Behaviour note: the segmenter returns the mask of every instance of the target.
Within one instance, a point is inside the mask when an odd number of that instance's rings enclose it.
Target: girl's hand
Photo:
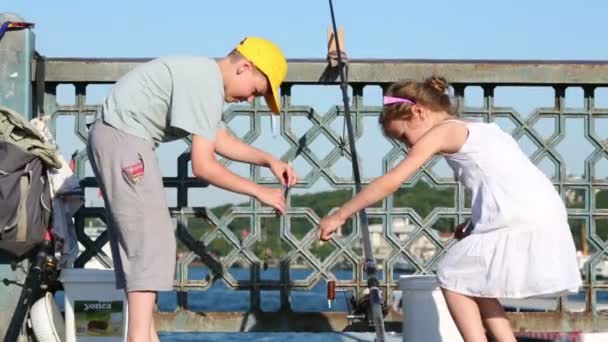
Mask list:
[[[470,234],[472,230],[471,223],[471,221],[469,220],[457,226],[454,232],[454,237],[455,239],[460,240],[464,238]]]
[[[319,234],[320,240],[325,241],[329,240],[334,233],[336,231],[344,224],[345,220],[340,217],[336,214],[335,214],[324,217],[319,224]]]

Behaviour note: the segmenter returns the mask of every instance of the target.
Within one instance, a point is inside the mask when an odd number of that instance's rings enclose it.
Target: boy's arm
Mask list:
[[[215,146],[215,152],[229,159],[267,167],[275,158],[265,152],[250,145],[246,144],[239,139],[231,135],[226,128],[221,128],[217,130]]]
[[[292,167],[269,154],[257,148],[243,142],[239,139],[231,135],[226,128],[219,128],[217,132],[214,151],[226,158],[237,161],[245,162],[270,168],[282,185],[293,186],[297,181],[296,175]]]
[[[216,147],[211,141],[201,136],[192,135],[192,150],[191,157],[193,174],[198,178],[202,179],[211,184],[226,190],[254,197],[264,203],[273,207],[283,214],[285,211],[284,197],[281,189],[264,187],[234,173],[222,164],[218,162],[215,156]]]

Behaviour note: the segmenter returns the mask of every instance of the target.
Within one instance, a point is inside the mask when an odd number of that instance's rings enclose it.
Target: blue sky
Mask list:
[[[292,1],[280,0],[250,1],[115,1],[66,1],[4,0],[3,11],[14,12],[36,23],[37,48],[48,56],[92,57],[151,57],[168,54],[185,53],[221,56],[245,35],[260,35],[271,39],[281,46],[288,57],[324,57],[326,27],[330,22],[328,2],[324,0]],[[605,59],[608,51],[605,41],[608,2],[601,0],[562,1],[539,0],[485,1],[477,0],[391,1],[334,0],[338,23],[345,27],[347,51],[354,58],[399,58],[532,59]]]
[[[231,1],[64,1],[4,0],[1,11],[16,13],[36,24],[36,50],[49,57],[152,57],[175,54],[192,54],[221,57],[246,35],[263,36],[275,41],[289,58],[324,58],[326,53],[326,31],[330,21],[328,1],[314,0],[305,1],[269,0],[256,2],[235,0]],[[347,52],[351,58],[378,58],[479,59],[606,60],[608,55],[606,19],[608,4],[607,0],[555,1],[541,0],[488,1],[475,0],[398,1],[333,0],[338,24],[344,26]],[[506,90],[503,95],[497,92],[496,103],[513,106],[524,113],[538,106],[553,106],[551,91],[527,89],[524,95],[516,90]],[[341,103],[336,87],[303,94],[299,100],[294,93],[294,103],[312,105],[321,112],[326,112],[331,105]],[[174,154],[182,150],[186,144],[177,142],[161,149],[161,163],[174,165]],[[71,153],[78,144],[63,135],[58,138],[64,153]],[[224,201],[243,201],[242,197],[229,195],[218,190],[210,190],[219,194],[210,197]],[[572,141],[563,150],[576,158],[581,149],[579,142]],[[567,94],[569,102],[577,107],[583,96],[575,89]],[[379,159],[364,164],[363,175],[379,175],[378,167],[367,170],[365,165],[378,165]],[[69,102],[71,89],[59,89],[59,100]],[[99,103],[108,87],[100,87],[93,101]],[[71,133],[73,121],[63,118],[64,132]],[[582,121],[574,122],[567,129],[582,130]],[[579,154],[572,172],[583,170]],[[379,101],[380,92],[371,90],[372,102]],[[246,169],[236,165],[234,169],[246,174]],[[277,145],[269,138],[262,145]],[[270,152],[283,153],[284,146]],[[201,205],[211,203],[201,200]]]

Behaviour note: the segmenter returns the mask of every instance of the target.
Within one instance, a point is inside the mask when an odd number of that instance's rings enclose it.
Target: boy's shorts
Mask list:
[[[160,170],[153,144],[143,139],[125,133],[106,124],[98,119],[90,128],[87,148],[88,156],[104,197],[108,230],[116,276],[116,287],[128,291],[165,291],[173,289],[176,255],[176,243],[173,223],[170,217]]]

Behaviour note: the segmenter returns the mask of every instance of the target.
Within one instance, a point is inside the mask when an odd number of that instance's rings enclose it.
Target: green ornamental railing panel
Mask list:
[[[186,236],[178,234],[178,245],[175,306],[187,309],[191,293],[208,290],[219,282],[231,289],[249,291],[249,309],[263,309],[262,298],[267,291],[278,294],[279,306],[275,310],[292,308],[290,297],[293,291],[308,291],[324,284],[326,279],[335,278],[339,288],[357,293],[366,287],[358,220],[350,220],[337,237],[326,243],[318,242],[315,226],[323,216],[352,196],[355,188],[350,167],[351,159],[344,128],[344,117],[334,71],[323,61],[291,60],[287,82],[282,87],[282,116],[274,118],[262,103],[228,106],[223,116],[232,132],[248,143],[269,151],[295,167],[301,180],[288,196],[288,214],[281,217],[255,200],[214,191],[192,176],[189,163],[189,139],[158,148],[172,216],[193,240],[204,242],[204,250],[190,251]],[[388,170],[408,154],[406,146],[382,136],[377,122],[382,92],[392,81],[405,78],[421,78],[434,73],[446,76],[452,83],[452,91],[461,116],[470,119],[496,123],[513,135],[533,162],[551,178],[567,206],[585,285],[585,306],[581,310],[597,312],[597,295],[606,289],[608,274],[608,164],[608,64],[603,62],[528,62],[353,60],[349,65],[352,110],[363,174],[366,182]],[[453,226],[466,219],[470,212],[470,198],[464,188],[456,183],[441,156],[430,161],[394,194],[368,210],[374,250],[380,270],[379,278],[385,297],[390,298],[400,274],[432,273],[438,261],[452,243]],[[144,60],[49,59],[47,69],[46,110],[53,115],[53,129],[64,152],[75,152],[78,174],[87,190],[87,206],[78,212],[76,219],[81,250],[76,267],[112,267],[103,212],[86,156],[87,125],[99,109],[104,92],[125,72]],[[234,171],[259,183],[279,186],[267,169],[221,160]],[[218,261],[225,272],[215,278],[205,265],[207,254]],[[558,308],[565,310],[576,309],[565,301]],[[64,96],[73,97],[73,102],[59,104]],[[90,102],[91,92],[95,92],[95,103]],[[216,196],[228,198],[220,204]]]

